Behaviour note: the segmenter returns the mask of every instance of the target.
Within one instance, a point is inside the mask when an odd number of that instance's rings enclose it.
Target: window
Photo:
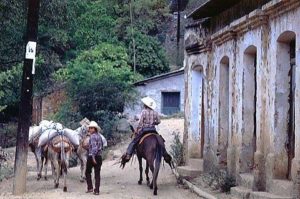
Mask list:
[[[180,92],[162,92],[162,113],[166,115],[172,115],[172,114],[180,112]]]

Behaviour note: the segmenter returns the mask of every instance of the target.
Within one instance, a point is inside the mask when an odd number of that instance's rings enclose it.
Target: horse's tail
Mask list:
[[[153,181],[155,184],[156,185],[157,180],[159,171],[160,169],[161,162],[163,154],[163,149],[161,145],[157,142],[156,152],[155,157],[155,166],[153,176]]]
[[[63,171],[66,173],[67,173],[67,164],[66,160],[67,162],[66,158],[65,149],[63,140],[63,136],[61,136],[61,140],[62,138],[61,143],[62,141],[61,146],[61,175]]]

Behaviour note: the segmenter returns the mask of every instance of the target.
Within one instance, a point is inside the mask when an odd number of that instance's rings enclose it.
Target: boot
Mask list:
[[[121,158],[121,165],[120,166],[123,170],[127,162],[129,162],[130,158],[131,160],[131,155],[130,155],[126,153],[122,155]]]

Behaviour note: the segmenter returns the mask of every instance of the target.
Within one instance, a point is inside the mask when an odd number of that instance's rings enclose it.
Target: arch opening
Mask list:
[[[276,72],[275,103],[275,117],[274,126],[276,139],[274,144],[275,148],[275,178],[284,179],[291,179],[291,170],[292,160],[295,154],[295,83],[295,68],[296,50],[295,46],[296,42],[296,34],[291,31],[286,31],[279,36],[277,42],[276,56],[277,58]]]
[[[219,162],[220,166],[222,166],[226,167],[227,165],[227,150],[228,144],[229,122],[229,83],[230,85],[229,76],[229,63],[229,58],[228,56],[224,56],[220,61],[219,76],[219,115],[218,136],[218,146]]]
[[[191,110],[191,117],[192,115],[191,124],[191,132],[192,142],[190,145],[189,153],[191,158],[203,158],[204,144],[204,102],[203,98],[204,94],[203,68],[201,65],[196,65],[198,66],[193,67],[192,74],[192,90],[191,95],[192,93]]]
[[[254,154],[256,150],[256,115],[257,93],[257,75],[256,71],[257,65],[257,48],[252,45],[247,48],[244,52],[243,59],[243,101],[242,116],[243,120],[242,137],[242,145],[240,159],[240,171],[243,173],[248,173],[252,171],[254,164]]]

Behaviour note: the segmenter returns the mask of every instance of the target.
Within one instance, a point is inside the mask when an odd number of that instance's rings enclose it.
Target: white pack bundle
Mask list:
[[[42,129],[42,131],[44,131],[50,128],[53,123],[53,121],[43,120],[39,123],[39,125]]]
[[[39,147],[44,145],[54,137],[57,135],[58,135],[58,131],[55,129],[48,129],[44,131],[41,136],[40,136],[38,145]]]
[[[69,137],[69,139],[74,146],[75,144],[75,148],[77,146],[79,146],[79,142],[80,138],[78,134],[79,133],[75,131],[67,128],[64,129],[64,134],[68,139]]]
[[[28,136],[29,143],[31,143],[35,137],[40,135],[42,132],[42,128],[39,126],[31,126],[29,129],[29,138]]]
[[[103,145],[103,147],[107,147],[107,141],[105,137],[100,133],[99,133],[102,139]]]

